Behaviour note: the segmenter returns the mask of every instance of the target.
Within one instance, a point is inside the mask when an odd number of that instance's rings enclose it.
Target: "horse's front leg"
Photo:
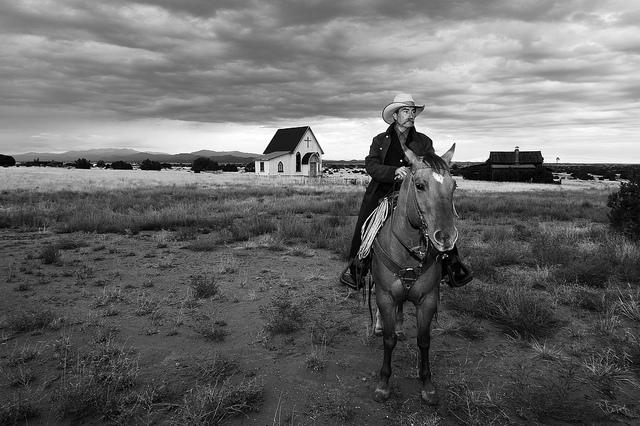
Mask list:
[[[422,400],[430,405],[437,405],[439,398],[436,389],[432,382],[429,362],[430,330],[431,321],[437,309],[437,303],[438,293],[437,288],[416,304],[417,329],[417,342],[420,352],[420,356],[419,377],[422,383],[421,396]]]
[[[375,390],[374,399],[378,402],[384,402],[390,397],[390,391],[389,380],[391,373],[391,360],[392,354],[397,342],[397,337],[395,332],[396,312],[397,308],[396,303],[390,293],[384,293],[379,290],[376,294],[376,299],[382,324],[383,341],[384,353],[382,366],[380,372],[380,379]]]
[[[404,328],[404,314],[403,309],[404,303],[400,303],[397,307],[396,326],[395,331],[396,335],[400,341],[404,341],[406,338],[406,334]]]
[[[403,304],[399,303],[397,308],[396,325],[395,332],[399,340],[404,341],[406,338],[406,334],[404,330],[404,321]],[[374,330],[374,335],[378,336],[382,336],[383,332],[383,325],[381,315],[379,310],[376,310],[376,320]]]

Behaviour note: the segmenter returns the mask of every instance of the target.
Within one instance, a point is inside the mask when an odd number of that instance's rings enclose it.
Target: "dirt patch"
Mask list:
[[[264,388],[261,410],[236,418],[246,424],[269,424],[277,417],[281,423],[320,423],[393,424],[402,416],[437,416],[437,411],[419,405],[419,389],[416,371],[415,326],[410,312],[407,330],[410,338],[398,345],[394,360],[394,394],[390,403],[379,405],[372,400],[373,386],[382,357],[381,340],[371,337],[368,308],[361,297],[336,283],[343,261],[330,252],[299,247],[277,252],[249,243],[227,246],[208,252],[195,252],[183,248],[186,244],[160,237],[161,233],[143,233],[133,236],[116,235],[28,233],[2,231],[1,267],[5,274],[0,302],[3,327],[0,357],[6,364],[27,347],[33,347],[33,359],[26,362],[31,378],[25,386],[8,385],[9,367],[5,365],[1,394],[7,399],[25,389],[40,396],[31,400],[41,416],[30,420],[30,424],[45,424],[61,413],[54,397],[56,387],[65,377],[65,367],[60,365],[59,347],[63,341],[80,354],[90,352],[106,342],[127,352],[139,368],[134,389],[153,386],[164,394],[145,411],[137,410],[132,417],[166,421],[174,417],[188,392],[202,382],[197,369],[203,362],[222,356],[237,362],[235,377],[254,380]],[[435,382],[443,382],[443,368],[470,350],[460,338],[435,338],[433,350]],[[285,297],[301,311],[292,329],[269,331],[269,310]],[[45,322],[17,333],[10,327],[21,312],[50,315]],[[193,285],[204,278],[214,282],[218,289],[211,297],[196,298]],[[218,327],[221,335],[212,339],[207,327]],[[56,255],[49,254],[50,247],[61,247]],[[43,255],[57,257],[44,263]]]

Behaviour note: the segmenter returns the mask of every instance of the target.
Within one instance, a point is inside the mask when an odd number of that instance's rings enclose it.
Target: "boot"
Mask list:
[[[473,275],[469,267],[462,263],[456,245],[453,249],[443,254],[443,272],[442,270],[443,279],[452,287],[460,287],[466,285],[473,279]]]
[[[364,285],[365,280],[364,279],[368,272],[369,268],[368,259],[360,260],[355,258],[350,261],[348,265],[342,273],[340,277],[340,283],[349,287],[353,289],[357,290],[361,289]]]

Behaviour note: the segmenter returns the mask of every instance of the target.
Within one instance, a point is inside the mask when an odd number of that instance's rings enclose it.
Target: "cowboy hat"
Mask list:
[[[388,124],[392,124],[394,122],[393,115],[399,108],[404,107],[414,107],[416,110],[415,116],[419,115],[424,109],[426,105],[416,105],[413,98],[410,94],[397,94],[392,102],[383,108],[382,117],[384,121]]]

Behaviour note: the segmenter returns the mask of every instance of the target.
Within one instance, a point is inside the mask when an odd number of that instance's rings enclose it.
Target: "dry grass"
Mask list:
[[[148,174],[66,170],[38,190],[3,192],[0,226],[7,234],[33,230],[42,241],[7,264],[6,279],[25,290],[10,296],[34,303],[29,310],[12,309],[0,317],[0,341],[9,351],[0,358],[4,389],[21,395],[0,405],[0,423],[23,421],[55,407],[62,422],[134,424],[218,424],[239,415],[264,425],[288,403],[292,415],[273,424],[295,424],[299,421],[343,424],[369,422],[374,411],[401,424],[495,424],[634,421],[640,413],[636,399],[640,353],[638,306],[640,247],[608,231],[605,206],[608,189],[499,185],[461,181],[455,202],[461,215],[459,248],[479,278],[462,289],[443,289],[440,322],[435,324],[431,367],[443,401],[436,411],[424,411],[413,376],[418,352],[398,346],[394,359],[395,382],[390,403],[371,407],[371,372],[378,368],[380,341],[358,325],[369,320],[365,305],[343,293],[334,281],[347,249],[363,190],[363,186],[277,185],[237,176],[176,172]],[[141,342],[144,359],[162,360],[158,365],[140,364],[137,353],[113,344],[115,337]],[[263,382],[290,387],[291,400],[275,403],[273,392],[264,392]],[[177,348],[194,353],[193,363],[173,358]],[[255,260],[290,265],[286,274],[271,265],[254,266]],[[47,383],[46,398],[23,393]],[[64,177],[78,178],[78,187],[65,188]],[[63,320],[52,310],[60,305],[71,317]],[[300,372],[306,372],[305,387],[296,387]],[[290,381],[271,375],[274,370],[288,375]],[[44,371],[60,375],[53,383]],[[159,382],[142,386],[151,375]],[[81,336],[86,346],[70,343]],[[197,358],[214,348],[218,353]]]

